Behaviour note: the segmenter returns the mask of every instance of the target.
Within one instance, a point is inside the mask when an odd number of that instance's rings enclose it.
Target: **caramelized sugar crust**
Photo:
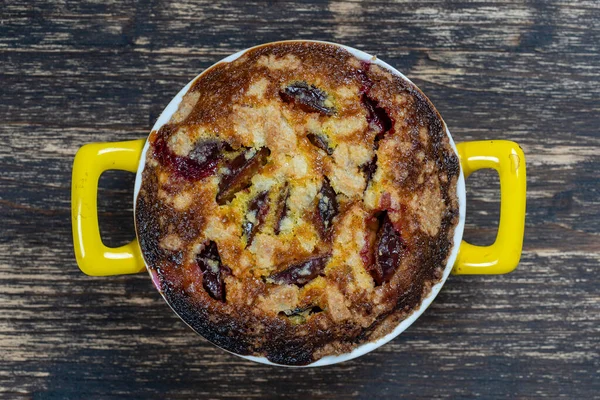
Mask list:
[[[306,365],[324,356],[344,353],[387,334],[413,311],[441,277],[451,249],[458,218],[457,179],[459,175],[459,162],[449,143],[444,124],[433,105],[416,87],[375,64],[360,61],[344,50],[328,44],[295,42],[263,46],[249,51],[232,63],[218,63],[195,81],[169,123],[152,133],[136,207],[136,230],[146,263],[158,276],[163,294],[172,307],[192,328],[217,345],[235,353],[267,357],[272,362],[291,365]]]

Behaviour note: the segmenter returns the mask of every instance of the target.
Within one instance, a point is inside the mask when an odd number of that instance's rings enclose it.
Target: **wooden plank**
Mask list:
[[[0,222],[0,398],[273,398],[277,397],[344,398],[600,398],[600,305],[598,269],[600,262],[600,168],[598,118],[600,107],[600,6],[597,1],[326,1],[234,1],[62,2],[33,3],[21,0],[9,0],[0,11]],[[170,98],[196,74],[228,54],[262,42],[297,37],[337,41],[374,53],[411,77],[439,108],[456,140],[511,139],[523,145],[528,161],[528,208],[524,252],[519,269],[507,276],[452,276],[429,310],[404,334],[378,350],[356,360],[327,368],[290,370],[251,363],[220,350],[192,332],[168,309],[146,274],[101,278],[88,277],[79,272],[73,256],[70,215],[70,180],[72,160],[78,147],[88,142],[126,140],[144,137]],[[132,239],[132,174],[111,171],[101,178],[99,212],[103,237],[108,244],[119,245]],[[494,173],[478,172],[467,182],[469,210],[464,238],[481,245],[494,241],[499,213],[499,186]]]

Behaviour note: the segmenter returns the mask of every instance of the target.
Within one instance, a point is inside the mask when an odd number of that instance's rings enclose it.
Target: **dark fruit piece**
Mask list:
[[[325,151],[328,155],[332,155],[334,150],[330,147],[329,146],[327,138],[324,135],[320,134],[308,133],[307,137],[311,143],[312,144],[317,147]]]
[[[364,164],[359,167],[361,171],[365,174],[366,178],[366,183],[367,187],[368,185],[371,180],[377,169],[377,155],[373,155],[375,156],[368,162]]]
[[[361,94],[368,93],[371,89],[374,83],[368,76],[367,73],[370,69],[371,63],[367,61],[361,61],[361,69],[357,70],[358,79],[361,83],[361,87],[360,92]]]
[[[328,95],[325,92],[318,88],[305,82],[299,81],[291,84],[279,92],[282,99],[288,103],[293,103],[305,112],[318,112],[327,115],[333,115],[335,110],[324,105]]]
[[[333,218],[339,213],[339,207],[336,198],[336,194],[330,184],[329,180],[326,176],[319,193],[318,207],[318,214],[321,225],[321,230],[323,234],[329,233],[332,223]]]
[[[384,108],[378,106],[378,102],[369,97],[366,93],[362,95],[361,100],[368,112],[367,119],[370,126],[378,132],[375,138],[375,148],[377,148],[379,140],[381,140],[387,132],[391,130],[393,126],[393,121]]]
[[[325,266],[331,255],[331,253],[319,256],[313,257],[298,263],[294,264],[279,272],[267,278],[267,282],[278,284],[293,284],[302,287],[315,278],[323,273]]]
[[[282,190],[281,190],[279,198],[277,202],[277,208],[275,216],[275,221],[274,234],[279,235],[281,227],[281,223],[283,219],[287,216],[288,208],[287,201],[290,195],[290,191],[288,183],[286,182]]]
[[[155,156],[161,164],[166,166],[173,170],[176,175],[188,180],[199,180],[214,174],[221,158],[221,150],[224,144],[216,141],[205,141],[197,143],[194,148],[187,157],[178,156],[170,150],[164,137],[160,133],[153,145]]]
[[[256,196],[249,204],[246,219],[243,224],[243,233],[247,238],[246,246],[250,245],[255,235],[258,231],[263,223],[268,213],[269,207],[268,191],[264,191]]]
[[[223,278],[223,273],[229,271],[229,268],[223,266],[219,255],[217,246],[215,242],[210,241],[201,252],[197,255],[196,260],[203,274],[203,287],[212,298],[221,301],[225,301],[225,286]]]
[[[306,307],[299,307],[295,309],[282,311],[282,313],[286,315],[286,316],[290,316],[303,314],[307,312],[307,314],[313,314],[324,311],[318,306],[310,306]]]
[[[188,157],[199,164],[203,164],[208,163],[218,157],[221,151],[225,146],[224,144],[218,141],[214,140],[204,140],[196,143],[193,148]]]
[[[371,128],[377,131],[374,146],[376,150],[378,147],[378,143],[384,136],[388,132],[393,129],[394,122],[386,110],[378,105],[378,101],[370,97],[369,94],[374,84],[367,74],[371,64],[368,62],[361,62],[361,70],[358,71],[358,77],[362,84],[360,90],[361,100],[368,113],[367,120]]]
[[[267,147],[263,147],[254,154],[250,156],[252,149],[240,154],[236,157],[227,165],[228,173],[223,176],[219,184],[219,191],[216,199],[219,205],[223,205],[234,197],[236,193],[250,186],[252,178],[267,161],[270,151]]]
[[[287,310],[279,312],[280,317],[287,317],[290,322],[295,325],[304,324],[311,315],[319,313],[323,311],[319,306],[310,306],[306,307],[299,307],[291,310]]]
[[[381,217],[380,224],[377,234],[375,249],[375,262],[370,268],[370,273],[378,286],[385,282],[389,281],[400,264],[401,258],[405,248],[403,241],[399,233],[394,227],[386,211]]]

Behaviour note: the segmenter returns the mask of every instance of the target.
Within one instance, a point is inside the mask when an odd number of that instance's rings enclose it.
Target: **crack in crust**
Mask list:
[[[306,365],[326,355],[342,354],[385,335],[416,308],[442,276],[451,248],[459,214],[456,187],[460,166],[447,137],[443,121],[431,103],[416,87],[378,66],[359,61],[344,50],[332,45],[312,43],[281,43],[253,49],[232,63],[221,63],[206,71],[193,85],[170,122],[152,134],[136,208],[137,233],[147,266],[156,271],[164,297],[178,315],[196,331],[217,345],[237,354],[263,356],[277,364]],[[220,259],[205,258],[200,267],[197,259],[209,242]],[[389,258],[373,252],[388,249],[396,254]],[[378,228],[377,216],[385,215],[385,227]],[[295,98],[280,95],[292,86]],[[203,274],[216,282],[203,282]],[[191,175],[186,175],[186,166],[192,166]]]

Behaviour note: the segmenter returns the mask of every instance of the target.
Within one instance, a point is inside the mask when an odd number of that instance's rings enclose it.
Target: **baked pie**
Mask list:
[[[344,353],[388,334],[419,305],[442,276],[450,252],[458,216],[457,182],[460,164],[447,135],[444,122],[429,100],[412,83],[374,63],[362,61],[338,46],[321,43],[291,42],[267,45],[249,50],[235,61],[218,63],[195,80],[169,122],[151,134],[136,207],[136,227],[145,261],[157,277],[161,291],[172,307],[192,328],[217,345],[237,354],[263,356],[277,364],[306,365],[326,356]]]

